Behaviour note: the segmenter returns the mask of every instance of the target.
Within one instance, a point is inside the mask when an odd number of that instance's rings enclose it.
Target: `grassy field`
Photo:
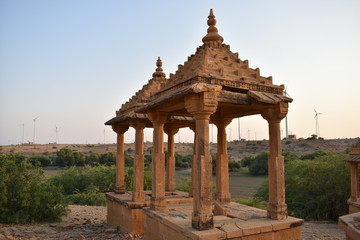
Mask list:
[[[229,178],[229,188],[232,198],[247,198],[252,197],[262,182],[267,179],[267,176],[253,176],[249,174],[247,169],[241,169],[241,171],[240,172],[230,173]],[[187,170],[182,170],[176,171],[176,179],[177,185],[181,180],[183,178],[190,178],[191,176],[191,169],[185,169]],[[216,182],[216,179],[214,175],[213,178],[213,182]]]

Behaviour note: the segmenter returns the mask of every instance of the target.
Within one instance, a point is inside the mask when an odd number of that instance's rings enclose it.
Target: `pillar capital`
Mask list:
[[[113,131],[119,134],[123,134],[124,133],[128,130],[129,126],[130,125],[124,125],[114,124],[116,125],[112,125],[112,127]]]
[[[135,129],[144,129],[146,127],[146,123],[140,120],[136,119],[131,119],[130,122],[130,126],[134,128]]]
[[[225,128],[231,123],[232,119],[233,118],[225,118],[218,116],[211,118],[211,122],[217,126],[219,129],[219,127],[223,127]]]
[[[155,110],[151,110],[153,111],[148,111],[147,114],[149,119],[153,124],[157,124],[164,125],[168,119],[168,113]]]
[[[176,135],[174,134],[178,133],[179,129],[180,128],[168,125],[165,125],[164,128],[164,132],[168,135]]]
[[[274,123],[279,122],[287,115],[288,111],[288,103],[284,102],[281,102],[277,104],[270,108],[265,109],[260,115],[270,123]]]
[[[201,119],[208,119],[210,115],[214,113],[216,110],[218,105],[217,96],[217,92],[212,91],[214,92],[203,92],[195,94],[191,94],[185,97],[185,102],[186,110],[192,115],[193,115],[196,120]]]

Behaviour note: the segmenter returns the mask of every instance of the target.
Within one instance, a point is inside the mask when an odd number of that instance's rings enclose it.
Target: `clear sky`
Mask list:
[[[17,144],[22,141],[22,124],[24,124],[24,142],[33,140],[33,119],[37,117],[35,143],[53,143],[56,137],[55,126],[58,126],[58,143],[104,143],[116,142],[116,135],[104,122],[115,116],[115,111],[149,80],[156,67],[155,63],[158,56],[162,57],[164,70],[167,75],[176,71],[178,64],[182,64],[202,43],[201,39],[206,34],[209,9],[213,7],[219,31],[233,52],[237,52],[242,60],[248,59],[251,68],[259,67],[262,76],[273,76],[274,84],[286,84],[289,95],[295,100],[290,105],[288,114],[289,130],[298,137],[308,137],[315,132],[314,108],[323,114],[319,116],[320,135],[326,139],[333,138],[360,137],[360,0],[263,1],[259,0],[209,1],[117,1],[66,0],[62,1],[34,0],[1,0],[0,5],[0,145]],[[267,122],[258,116],[244,118],[240,120],[241,137],[247,139],[268,139]],[[228,128],[228,138],[238,139],[238,121],[234,120]],[[183,128],[175,139],[184,142],[192,141],[192,132]],[[125,142],[134,142],[134,132],[130,129],[125,136]],[[146,130],[145,140],[152,141],[152,130]],[[283,135],[286,127],[282,122]]]

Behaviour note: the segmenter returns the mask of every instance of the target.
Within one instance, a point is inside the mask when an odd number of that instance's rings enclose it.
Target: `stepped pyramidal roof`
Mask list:
[[[259,67],[254,69],[249,67],[248,60],[241,60],[238,54],[231,51],[229,45],[223,43],[224,39],[218,32],[216,25],[216,20],[212,9],[211,8],[207,23],[208,25],[207,34],[202,38],[203,44],[197,48],[195,53],[188,57],[187,61],[180,65],[174,75],[170,74],[168,79],[162,69],[162,62],[159,57],[157,61],[157,68],[153,75],[153,78],[129,99],[116,113],[118,120],[120,116],[127,117],[136,117],[136,109],[147,110],[143,106],[155,101],[159,102],[158,98],[167,99],[173,94],[186,87],[190,87],[195,84],[207,84],[221,86],[223,90],[248,94],[251,98],[261,102],[274,104],[281,101],[290,102],[293,100],[284,95],[284,85],[277,86],[272,83],[272,77],[265,77],[261,76]],[[111,125],[114,121],[109,120],[106,124]],[[162,95],[168,95],[166,98]]]

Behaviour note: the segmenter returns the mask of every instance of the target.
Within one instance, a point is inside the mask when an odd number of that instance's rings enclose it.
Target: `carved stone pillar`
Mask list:
[[[150,208],[153,210],[160,210],[166,208],[165,189],[165,175],[164,152],[164,125],[167,119],[167,114],[161,112],[153,111],[148,112],[148,116],[150,120],[153,124],[153,142],[152,165],[152,195],[150,203]]]
[[[356,162],[349,162],[350,166],[351,176],[351,202],[359,202],[359,184],[358,167],[358,163]]]
[[[178,132],[179,128],[175,128],[167,127],[166,129],[165,127],[165,132],[168,136],[168,152],[166,168],[166,181],[165,190],[170,192],[174,192],[176,191],[175,172],[175,152],[174,135]]]
[[[124,149],[124,133],[128,130],[129,126],[113,125],[112,124],[112,128],[117,134],[117,145],[116,166],[116,178],[115,193],[122,194],[124,194],[126,190],[125,187],[125,170]]]
[[[278,220],[287,218],[287,206],[285,202],[285,192],[284,169],[284,157],[282,156],[282,152],[280,126],[280,121],[286,116],[287,112],[288,104],[286,103],[279,103],[272,108],[265,111],[262,115],[268,122],[269,126],[269,143],[270,151],[268,159],[268,168],[269,190],[268,217],[274,219]]]
[[[196,143],[195,156],[193,164],[194,171],[193,186],[193,204],[192,227],[199,230],[205,230],[213,228],[214,224],[213,222],[212,201],[212,170],[209,137],[209,123],[210,115],[214,113],[217,107],[216,92],[201,92],[203,93],[194,94],[186,96],[185,101],[186,110],[196,119]]]
[[[194,141],[193,145],[194,149],[193,149],[192,166],[191,179],[191,183],[189,191],[189,197],[193,197],[193,193],[194,185],[193,187],[195,177],[196,169],[195,171],[196,166],[195,161],[196,161],[195,157],[196,145],[196,128],[195,123],[188,127],[194,132]]]
[[[216,190],[215,199],[219,202],[223,204],[230,203],[231,197],[229,190],[229,181],[228,160],[227,147],[226,130],[227,124],[231,123],[231,119],[227,119],[219,117],[213,121],[216,126],[218,130],[217,139],[217,144],[216,167]]]
[[[133,190],[132,201],[135,202],[144,202],[145,200],[144,189],[144,133],[145,123],[136,120],[132,120],[131,122],[131,126],[135,129],[135,145],[134,168],[134,181]]]

